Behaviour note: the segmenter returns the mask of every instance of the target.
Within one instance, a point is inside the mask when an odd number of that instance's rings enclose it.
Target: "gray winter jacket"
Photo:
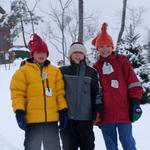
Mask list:
[[[65,66],[61,68],[61,70],[63,74],[65,83],[65,87],[66,97],[68,104],[68,117],[69,119],[78,120],[92,120],[93,118],[93,114],[95,111],[95,106],[100,104],[103,102],[101,101],[102,95],[102,91],[98,81],[98,75],[95,69],[90,67],[86,65],[85,61],[82,61],[81,63],[77,65],[72,62],[70,66]]]

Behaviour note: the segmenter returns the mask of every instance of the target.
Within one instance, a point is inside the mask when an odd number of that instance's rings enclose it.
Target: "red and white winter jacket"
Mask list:
[[[117,56],[113,53],[112,55],[107,58],[104,58],[100,57],[100,59],[95,63],[93,67],[97,70],[99,74],[99,78],[103,91],[103,105],[104,103],[103,112],[102,123],[125,123],[130,122],[130,114],[129,116],[131,101],[134,100],[140,101],[142,97],[142,87],[132,67],[126,57],[121,55]],[[113,72],[109,74],[104,74],[102,68],[103,70],[103,65],[104,63],[108,63],[112,66],[113,70]],[[117,81],[118,85],[118,87],[113,87],[112,85],[112,81]]]

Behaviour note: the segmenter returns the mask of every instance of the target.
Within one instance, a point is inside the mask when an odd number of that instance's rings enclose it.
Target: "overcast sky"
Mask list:
[[[85,13],[86,12],[94,12],[100,17],[99,24],[101,25],[102,22],[107,22],[109,26],[109,29],[110,35],[111,33],[114,38],[115,41],[117,37],[117,33],[119,32],[119,27],[120,27],[118,14],[121,9],[122,11],[122,6],[123,0],[84,0]],[[146,9],[147,10],[143,17],[143,21],[141,25],[141,28],[139,28],[139,32],[142,32],[143,36],[146,36],[146,32],[144,28],[146,27],[150,27],[149,23],[150,13],[149,8],[150,10],[150,1],[148,0],[128,0],[127,4],[131,7],[138,8],[138,7],[142,7]],[[46,6],[48,6],[50,1],[54,2],[57,0],[40,0],[38,7],[47,8],[49,8]],[[11,0],[0,0],[0,5],[6,9],[7,10],[8,10],[10,1],[13,1]],[[27,0],[29,1],[31,5],[30,7],[32,8],[32,2],[34,5],[35,1],[36,0]]]
[[[100,23],[106,21],[108,23],[109,27],[109,32],[113,34],[112,35],[114,38],[115,40],[118,35],[117,33],[120,32],[116,29],[119,29],[120,25],[118,14],[121,9],[122,11],[123,0],[86,0],[86,4],[85,2],[86,8],[87,6],[89,10],[94,10],[98,12],[99,12],[100,18]],[[143,36],[146,36],[146,32],[144,28],[149,26],[150,29],[150,22],[148,18],[150,18],[150,1],[148,0],[128,0],[127,5],[129,5],[131,9],[132,7],[137,8],[142,7],[146,9],[146,13],[143,16],[143,21],[140,28],[139,27],[138,32],[142,32]]]

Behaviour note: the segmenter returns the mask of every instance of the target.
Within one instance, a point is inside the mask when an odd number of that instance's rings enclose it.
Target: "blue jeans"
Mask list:
[[[100,128],[101,128],[105,143],[107,150],[118,150],[117,134],[119,134],[119,139],[121,143],[124,150],[136,150],[135,144],[136,144],[132,134],[132,124],[130,123],[108,123],[110,124],[105,124],[100,126]]]

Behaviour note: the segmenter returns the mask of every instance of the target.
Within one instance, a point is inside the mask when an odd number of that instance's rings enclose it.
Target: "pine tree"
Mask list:
[[[117,48],[117,51],[121,54],[125,55],[127,57],[134,69],[134,70],[142,84],[143,90],[143,94],[142,103],[150,103],[150,63],[148,63],[147,56],[148,52],[141,46],[138,43],[138,39],[140,38],[140,34],[135,34],[132,29],[132,26],[130,26],[130,30],[125,39],[121,41]]]

